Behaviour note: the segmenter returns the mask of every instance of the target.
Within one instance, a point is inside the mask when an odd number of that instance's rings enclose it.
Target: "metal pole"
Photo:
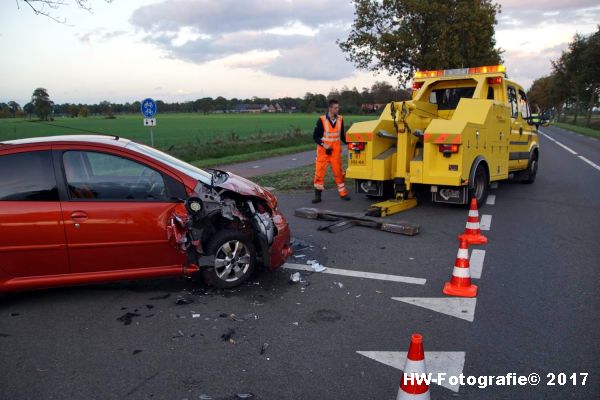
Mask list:
[[[150,129],[151,145],[153,148],[154,146],[153,130],[152,126],[151,125]]]

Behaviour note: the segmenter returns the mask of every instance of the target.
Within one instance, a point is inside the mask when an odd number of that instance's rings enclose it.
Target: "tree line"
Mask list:
[[[563,51],[560,57],[552,62],[552,72],[547,76],[542,77],[534,81],[528,93],[531,102],[539,105],[541,109],[548,112],[560,122],[565,120],[567,115],[573,116],[573,123],[577,124],[578,117],[585,116],[585,122],[588,127],[592,125],[592,113],[599,107],[600,87],[600,25],[595,33],[586,36],[577,34],[569,44],[567,50]]]
[[[369,88],[365,87],[360,91],[355,87],[351,89],[344,87],[340,90],[332,89],[327,95],[318,93],[307,92],[303,97],[296,97],[270,98],[254,97],[247,99],[232,98],[228,99],[221,96],[215,98],[207,97],[185,102],[165,102],[157,99],[157,106],[159,113],[215,113],[238,112],[241,105],[278,105],[278,111],[287,112],[303,112],[307,113],[322,112],[327,108],[329,98],[336,98],[340,103],[344,113],[351,114],[375,112],[379,109],[378,105],[385,104],[391,101],[402,100],[410,98],[410,91],[399,87],[394,87],[389,83],[381,81],[375,83]],[[51,100],[48,90],[44,88],[36,88],[32,94],[31,101],[21,107],[16,101],[0,102],[0,118],[32,117],[36,116],[41,120],[47,120],[55,116],[84,117],[91,115],[100,115],[109,118],[115,118],[117,114],[140,113],[140,101],[117,103],[103,101],[96,104],[68,103],[57,104]]]

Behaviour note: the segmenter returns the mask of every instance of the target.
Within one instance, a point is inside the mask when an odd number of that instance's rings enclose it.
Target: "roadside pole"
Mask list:
[[[155,101],[150,98],[145,98],[141,103],[141,112],[144,117],[144,126],[150,127],[150,142],[152,147],[154,147],[154,142],[153,127],[156,126],[156,120],[155,116],[157,112],[157,106]]]

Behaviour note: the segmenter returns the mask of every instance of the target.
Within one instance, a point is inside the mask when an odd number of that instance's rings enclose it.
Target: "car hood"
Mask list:
[[[226,181],[217,185],[218,187],[238,193],[247,196],[254,196],[265,200],[272,208],[276,208],[276,198],[272,193],[259,185],[249,180],[227,171],[228,178]]]

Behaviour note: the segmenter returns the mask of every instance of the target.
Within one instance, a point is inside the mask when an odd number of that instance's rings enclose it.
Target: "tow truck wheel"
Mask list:
[[[538,158],[537,153],[533,153],[530,160],[529,161],[526,176],[522,181],[523,182],[529,184],[534,183],[536,178],[538,167]]]
[[[489,179],[487,171],[485,166],[480,163],[477,167],[475,173],[474,177],[473,188],[469,190],[469,199],[474,197],[477,201],[478,207],[481,207],[486,201],[489,189]],[[467,206],[469,206],[470,200],[467,202]]]
[[[254,247],[250,241],[240,232],[231,230],[222,230],[215,235],[209,243],[207,247],[208,253],[215,256],[214,266],[203,269],[203,277],[206,283],[213,286],[221,288],[231,288],[239,285],[246,281],[253,271],[255,267],[256,259],[256,255]]]

